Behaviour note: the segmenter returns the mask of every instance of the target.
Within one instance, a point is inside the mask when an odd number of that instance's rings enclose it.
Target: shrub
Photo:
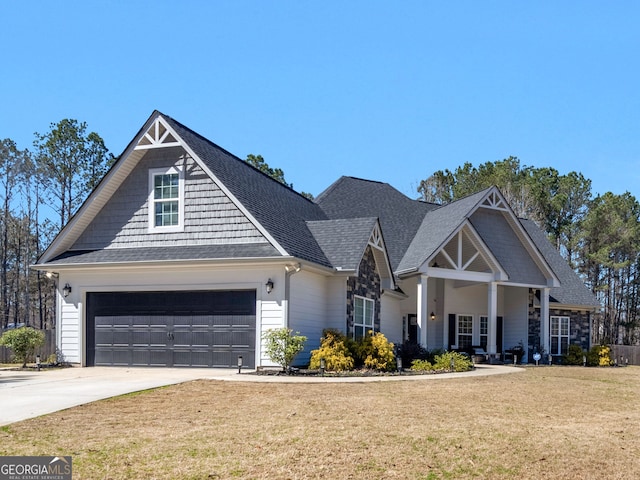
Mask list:
[[[431,371],[433,370],[433,366],[428,360],[416,359],[411,362],[411,370],[414,371]]]
[[[311,350],[310,369],[319,369],[321,359],[325,359],[325,369],[332,371],[341,371],[353,369],[354,364],[354,360],[352,355],[346,344],[346,337],[340,332],[333,330],[324,330],[319,349]]]
[[[568,365],[583,365],[583,357],[585,353],[579,345],[572,344],[568,346],[567,353],[563,355],[563,364]]]
[[[265,342],[265,350],[268,357],[274,362],[282,366],[285,371],[288,371],[296,355],[303,350],[307,337],[300,335],[297,331],[295,335],[292,335],[292,329],[284,328],[270,329],[263,334],[263,338]]]
[[[470,358],[462,353],[448,351],[435,356],[435,362],[433,366],[434,370],[444,370],[458,372],[468,371],[473,369],[473,364]]]
[[[43,345],[45,341],[45,336],[43,331],[35,329],[31,327],[23,327],[7,331],[0,337],[0,345],[10,348],[13,352],[14,357],[18,362],[22,362],[22,366],[24,369],[29,358],[35,353],[35,349]]]
[[[611,351],[610,347],[603,345],[596,345],[591,348],[587,354],[587,364],[590,366],[609,366],[614,365],[610,355]]]
[[[397,346],[396,356],[402,359],[403,365],[412,365],[413,360],[428,360],[429,352],[425,348],[418,344],[407,340],[401,344]]]
[[[395,356],[393,352],[394,348],[394,344],[388,341],[386,337],[380,332],[374,333],[370,332],[362,340],[361,354],[363,361],[365,367],[382,371],[388,371],[396,369]]]

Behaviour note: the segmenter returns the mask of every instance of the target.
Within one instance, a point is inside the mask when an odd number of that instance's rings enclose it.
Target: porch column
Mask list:
[[[550,354],[550,334],[549,327],[550,329],[549,312],[549,300],[550,288],[545,288],[541,290],[540,301],[540,311],[541,333],[541,348],[545,353]]]
[[[418,338],[419,344],[426,348],[427,348],[427,342],[428,302],[428,286],[427,288],[428,279],[428,275],[421,275],[417,284],[417,311],[418,333]]]
[[[494,356],[497,352],[497,282],[490,282],[488,285],[488,309],[487,313],[488,317],[488,338],[487,353]]]

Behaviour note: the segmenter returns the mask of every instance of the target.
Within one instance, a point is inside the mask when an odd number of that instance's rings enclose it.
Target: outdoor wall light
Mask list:
[[[433,322],[436,318],[436,316],[434,312],[432,311],[430,314],[430,318]]]
[[[69,295],[72,291],[72,289],[68,282],[66,283],[62,291],[63,295],[65,298],[69,296]]]
[[[297,264],[290,265],[286,265],[285,267],[285,271],[288,273],[296,273],[300,271],[301,269],[301,264],[299,263],[295,263]]]
[[[274,284],[272,280],[270,279],[269,278],[265,285],[266,290],[267,294],[270,294],[272,291],[274,287]]]
[[[238,356],[237,359],[238,374],[240,374],[241,373],[241,369],[243,365],[243,358],[242,356]]]

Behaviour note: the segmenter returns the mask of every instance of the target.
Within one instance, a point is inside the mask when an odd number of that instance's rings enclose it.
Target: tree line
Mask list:
[[[546,233],[550,241],[581,277],[602,305],[602,309],[594,318],[592,339],[595,343],[636,345],[640,342],[640,205],[634,196],[627,192],[621,195],[610,193],[592,195],[591,181],[575,171],[562,175],[553,167],[538,168],[522,165],[516,156],[502,160],[484,163],[476,167],[468,162],[454,170],[438,170],[418,185],[418,192],[423,201],[444,204],[462,198],[492,185],[499,188],[518,216],[532,220]]]
[[[593,342],[601,343],[640,344],[640,203],[629,193],[592,195],[591,181],[576,171],[563,175],[551,167],[538,168],[522,165],[517,157],[504,159],[475,166],[468,162],[454,170],[439,170],[420,182],[417,191],[421,200],[441,204],[449,203],[495,184],[518,215],[535,221],[596,296],[603,307],[594,320]],[[10,324],[25,324],[40,328],[52,328],[55,321],[55,280],[30,268],[99,182],[115,160],[98,133],[88,131],[86,123],[70,119],[51,124],[48,132],[34,134],[33,149],[20,150],[11,139],[0,140],[0,186],[3,214],[0,224],[0,327],[5,328]],[[281,169],[269,167],[262,156],[250,154],[245,161],[290,187]],[[302,193],[312,200],[311,194]]]
[[[77,210],[88,194],[97,184],[114,161],[113,155],[109,152],[100,136],[94,132],[88,132],[86,123],[71,119],[65,119],[57,123],[52,123],[45,134],[34,133],[33,149],[20,149],[12,139],[0,140],[0,186],[3,214],[0,223],[0,328],[5,329],[11,324],[16,326],[23,324],[42,329],[53,328],[55,320],[55,279],[31,268],[44,250]]]

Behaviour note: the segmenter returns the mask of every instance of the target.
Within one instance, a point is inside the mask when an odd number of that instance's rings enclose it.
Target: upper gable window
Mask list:
[[[184,178],[183,171],[175,167],[155,169],[149,170],[149,232],[175,232],[183,230],[184,222]]]

